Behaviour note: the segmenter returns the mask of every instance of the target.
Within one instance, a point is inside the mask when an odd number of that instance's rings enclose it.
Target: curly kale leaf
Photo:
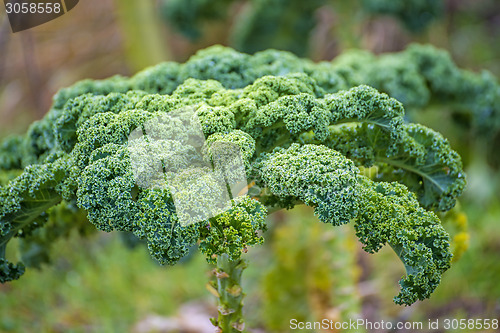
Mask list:
[[[159,189],[140,189],[136,185],[130,164],[130,157],[127,147],[112,143],[108,143],[92,152],[89,165],[85,167],[78,180],[77,202],[79,206],[87,211],[89,220],[100,230],[109,231],[115,230],[133,232],[141,239],[146,239],[152,257],[162,264],[173,264],[189,252],[189,248],[195,244],[198,238],[197,227],[193,226],[183,227],[178,223],[172,198],[169,190]]]
[[[321,221],[335,225],[339,225],[347,223],[357,216],[359,207],[358,203],[359,189],[356,176],[358,170],[352,162],[339,153],[324,146],[292,144],[288,149],[277,148],[271,153],[264,154],[254,166],[255,172],[262,185],[266,187],[277,200],[271,204],[280,204],[280,200],[289,201],[297,200],[315,208],[315,213]]]
[[[456,152],[452,150],[447,140],[437,133],[421,125],[415,124],[406,124],[402,127],[406,133],[395,144],[394,150],[389,152],[390,142],[394,142],[388,135],[375,126],[364,125],[343,125],[330,128],[330,138],[323,143],[339,151],[359,165],[368,166],[378,165],[382,166],[387,165],[391,168],[381,168],[381,172],[377,174],[376,180],[395,181],[403,182],[412,191],[416,193],[420,203],[426,208],[443,211],[451,209],[462,192],[465,186],[465,178],[460,157]]]
[[[302,93],[296,95],[284,96],[260,108],[255,107],[249,114],[245,124],[242,129],[254,137],[258,143],[257,151],[268,151],[275,147],[290,142],[299,141],[299,136],[306,132],[312,131],[315,142],[319,143],[327,139],[329,132],[329,126],[346,122],[357,122],[373,124],[382,128],[387,131],[395,142],[402,136],[402,127],[404,111],[401,104],[395,100],[367,86],[359,86],[346,91],[326,95],[322,98],[317,98],[313,95]],[[257,82],[244,90],[249,90],[253,87],[258,86]]]
[[[359,182],[363,185],[364,192],[360,199],[361,212],[358,217],[355,224],[356,234],[364,246],[364,250],[370,253],[377,252],[384,244],[389,244],[404,264],[407,274],[400,282],[401,292],[394,299],[395,303],[410,305],[416,301],[428,298],[438,285],[441,279],[441,275],[449,268],[452,255],[450,251],[449,236],[441,225],[439,219],[434,213],[427,211],[420,206],[414,194],[408,191],[405,186],[397,183],[375,182],[361,176]]]
[[[67,175],[66,165],[67,161],[58,161],[57,163],[40,165],[34,165],[26,168],[22,174],[4,186],[0,188],[0,279],[1,283],[18,278],[24,271],[24,264],[13,265],[5,260],[5,248],[7,244],[13,236],[23,237],[30,234],[33,230],[43,225],[47,219],[46,211],[53,206],[61,202],[63,193],[65,192],[65,178]]]
[[[0,283],[3,283],[19,279],[24,273],[25,272],[25,268],[23,264],[22,263],[14,264],[13,264],[4,259],[2,255],[2,257],[0,257]]]
[[[235,130],[228,133],[216,133],[209,136],[206,141],[204,149],[205,151],[205,155],[211,157],[214,153],[213,145],[219,143],[230,143],[238,147],[245,166],[249,168],[255,154],[255,141],[250,135],[243,131],[239,130]]]
[[[78,206],[88,212],[88,219],[99,229],[105,231],[119,230],[124,231],[135,231],[135,217],[138,212],[137,202],[133,200],[133,190],[135,186],[135,182],[128,157],[128,153],[126,149],[118,145],[110,143],[94,151],[89,159],[91,161],[83,170],[78,179],[77,202]]]
[[[261,244],[264,240],[260,233],[266,230],[267,208],[258,201],[251,198],[245,195],[245,196],[235,198],[232,202],[232,207],[228,210],[223,212],[215,217],[210,219],[208,225],[204,224],[199,227],[201,237],[200,250],[206,255],[210,262],[214,263],[218,255],[227,254],[231,260],[236,260],[240,258],[242,252],[246,252],[248,246]]]
[[[117,113],[123,110],[133,110],[146,94],[142,92],[133,91],[125,94],[111,93],[105,96],[95,96],[91,94],[84,94],[68,101],[64,106],[63,110],[53,125],[55,138],[58,147],[67,152],[71,152],[77,140],[77,129],[82,126],[85,122],[95,114],[108,112]]]
[[[382,129],[389,134],[392,140],[397,141],[401,139],[404,111],[402,104],[396,100],[383,93],[379,93],[376,89],[363,85],[345,91],[341,91],[335,94],[325,95],[325,101],[331,111],[331,125],[344,123],[359,122],[374,125]]]
[[[152,257],[156,259],[159,263],[172,265],[188,254],[191,247],[195,245],[199,238],[199,224],[191,224],[187,226],[182,226],[178,221],[170,192],[167,190],[143,190],[137,198],[138,210],[136,218],[137,227],[134,233],[141,239],[147,240],[148,248]]]
[[[356,86],[362,84],[368,85],[388,94],[399,101],[407,108],[423,108],[429,104],[431,93],[426,81],[415,62],[409,60],[406,51],[399,53],[389,53],[376,56],[367,51],[361,50],[349,50],[336,57],[330,64],[330,72],[333,68],[348,82],[349,86]]]
[[[447,52],[428,45],[415,45],[409,46],[405,53],[408,62],[416,65],[420,74],[424,79],[431,91],[431,100],[438,101],[452,105],[452,110],[469,115],[472,121],[472,126],[478,136],[488,136],[498,131],[500,124],[500,86],[497,79],[492,74],[487,72],[475,73],[458,68]]]
[[[0,234],[3,245],[13,236],[25,227],[29,227],[31,223],[42,215],[44,215],[46,210],[60,202],[62,199],[64,180],[67,175],[66,164],[59,160],[58,163],[39,165],[34,165],[26,168],[23,174],[13,180],[3,187],[0,187],[0,221],[1,223]]]

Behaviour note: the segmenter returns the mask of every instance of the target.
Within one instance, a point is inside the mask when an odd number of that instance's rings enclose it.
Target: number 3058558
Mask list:
[[[37,13],[41,14],[44,13],[49,14],[56,13],[60,13],[62,9],[60,3],[30,3],[25,2],[21,3],[5,3],[7,14],[15,13],[16,14],[26,14],[30,13],[33,14]]]
[[[499,320],[497,319],[444,319],[444,328],[448,330],[448,329],[459,330],[466,330],[464,329],[470,330],[485,329],[487,330],[492,329],[497,330],[499,327]]]

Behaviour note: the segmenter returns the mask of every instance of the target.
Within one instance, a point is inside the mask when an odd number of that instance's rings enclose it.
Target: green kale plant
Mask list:
[[[231,25],[228,38],[230,45],[236,49],[243,52],[252,53],[264,50],[270,47],[291,52],[299,56],[307,56],[311,37],[319,23],[318,12],[323,8],[333,13],[336,17],[347,16],[389,15],[395,18],[409,31],[413,33],[419,33],[425,30],[430,24],[443,16],[444,8],[444,0],[408,0],[404,1],[384,0],[363,0],[346,3],[336,0],[249,0],[245,1],[227,0],[162,0],[161,5],[162,15],[170,27],[192,40],[201,38],[206,27],[216,22],[223,22],[227,25]],[[341,24],[341,29],[349,29]]]
[[[410,31],[416,33],[423,31],[429,24],[443,16],[445,4],[444,1],[426,0],[393,1],[393,0],[362,0],[364,8],[370,13],[391,15],[396,18]]]
[[[417,106],[432,99],[444,102],[457,102],[466,109],[479,127],[492,125],[484,120],[484,108],[490,102],[478,88],[496,86],[489,78],[459,70],[441,52],[429,47],[414,46],[400,55],[392,55],[400,61],[373,60],[374,66],[386,65],[387,78],[379,79],[380,72],[364,69],[367,64],[356,56],[316,64],[284,52],[269,50],[250,56],[225,47],[216,46],[201,51],[184,64],[169,62],[145,70],[130,78],[117,76],[103,81],[84,80],[57,93],[52,107],[43,119],[34,123],[25,135],[8,138],[0,148],[0,167],[3,175],[0,190],[0,279],[2,283],[20,278],[24,271],[24,263],[10,263],[5,256],[7,243],[14,237],[23,238],[23,249],[32,249],[31,243],[49,247],[54,238],[65,235],[64,227],[50,221],[58,214],[73,214],[79,222],[83,212],[97,229],[105,231],[127,231],[146,241],[150,254],[161,264],[175,265],[196,244],[209,262],[216,265],[213,292],[219,298],[219,316],[212,321],[222,332],[244,331],[241,275],[247,264],[244,255],[250,246],[262,243],[268,213],[302,204],[312,206],[319,221],[336,226],[351,222],[365,251],[373,254],[387,244],[395,251],[407,271],[400,282],[401,292],[393,298],[396,304],[407,305],[428,298],[438,285],[451,262],[450,238],[435,213],[450,210],[464,189],[465,178],[460,157],[440,134],[427,127],[405,121],[403,103],[363,83],[370,83]],[[183,150],[214,158],[224,153],[214,147],[228,143],[239,149],[247,180],[248,194],[232,197],[229,208],[196,223],[182,224],[171,188],[159,185],[139,186],[133,166],[132,153],[147,155],[148,150],[130,149],[130,134],[138,129],[144,133],[145,141],[152,145],[154,135],[146,130],[148,121],[187,108],[194,109],[206,142],[199,148],[187,141],[192,129],[179,122],[175,128],[167,123],[153,130],[177,138],[178,142],[160,144],[176,145]],[[191,185],[182,190],[186,200],[209,200],[211,179],[200,177],[199,169],[191,168],[184,175]],[[164,173],[172,165],[191,165],[185,154],[162,156]],[[41,252],[25,263],[32,265],[48,258]],[[376,168],[376,177],[367,177],[360,169]],[[496,119],[497,111],[490,104],[487,119]],[[449,72],[462,81],[444,81]],[[155,171],[145,164],[143,172],[151,176]],[[423,102],[414,95],[428,96]]]

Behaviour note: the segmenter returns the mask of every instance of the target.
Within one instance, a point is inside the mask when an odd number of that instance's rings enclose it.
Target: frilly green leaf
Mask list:
[[[276,204],[280,205],[279,200],[297,200],[315,208],[315,213],[321,221],[335,225],[341,225],[349,222],[358,215],[359,204],[358,200],[359,188],[356,177],[358,170],[352,162],[339,153],[324,146],[292,144],[288,149],[277,148],[272,153],[264,154],[254,166],[256,176],[260,183],[268,189],[272,195],[278,198]]]
[[[414,194],[408,191],[405,186],[397,183],[375,182],[361,176],[359,180],[364,192],[360,199],[361,211],[355,223],[356,234],[364,246],[364,250],[370,253],[376,252],[384,245],[389,244],[404,264],[407,274],[400,282],[401,288],[400,294],[394,298],[395,303],[400,304],[411,305],[416,301],[428,298],[438,285],[441,279],[441,275],[449,268],[452,255],[450,249],[449,236],[434,213],[427,211],[420,206]]]

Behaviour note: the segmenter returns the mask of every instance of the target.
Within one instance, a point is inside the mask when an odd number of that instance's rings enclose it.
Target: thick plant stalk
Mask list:
[[[130,65],[134,71],[141,70],[146,67],[154,65],[162,61],[170,60],[171,56],[170,51],[167,46],[161,33],[161,25],[155,11],[156,9],[153,1],[143,1],[122,0],[114,2],[118,14],[117,18],[122,30],[125,46],[126,55]]]
[[[351,319],[355,320],[361,317],[362,305],[360,291],[358,287],[358,283],[360,278],[361,269],[357,262],[358,245],[355,236],[354,230],[343,226],[336,229],[333,237],[324,240],[324,244],[332,256],[327,260],[331,260],[330,266],[334,272],[331,294],[332,300],[332,304],[338,312],[339,316],[338,321],[345,322]],[[367,331],[363,328],[358,328],[354,329],[348,328],[341,332],[348,333],[360,333]]]
[[[242,259],[234,260],[230,260],[229,255],[223,254],[218,256],[217,261],[217,266],[214,272],[216,279],[216,287],[218,295],[218,312],[219,314],[217,319],[213,318],[212,321],[217,328],[217,332],[229,333],[232,332],[242,332],[244,329],[244,324],[242,312],[244,295],[241,285],[241,276],[243,271],[247,266],[246,261]]]

